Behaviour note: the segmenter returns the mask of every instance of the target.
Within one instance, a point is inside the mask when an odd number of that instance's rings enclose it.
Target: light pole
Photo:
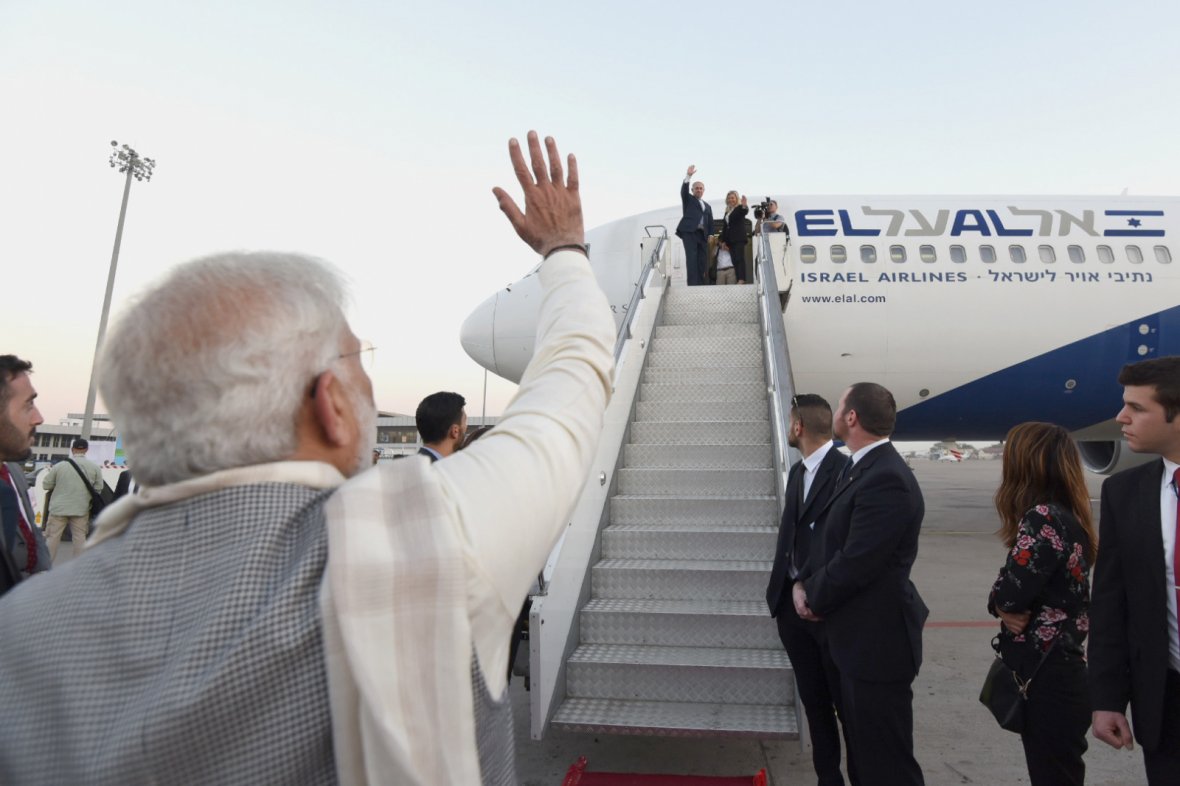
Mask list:
[[[110,168],[117,168],[121,174],[126,174],[125,184],[114,243],[92,367],[81,435],[83,439],[90,440],[96,395],[96,381],[95,372],[107,325],[119,252],[132,179],[139,181],[149,181],[156,163],[153,159],[141,157],[135,150],[126,144],[120,145],[115,141],[111,141],[112,150],[109,160]]]

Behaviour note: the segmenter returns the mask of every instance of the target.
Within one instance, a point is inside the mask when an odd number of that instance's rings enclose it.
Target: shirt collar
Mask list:
[[[444,459],[444,456],[434,449],[424,444],[421,448],[429,452],[438,460]]]
[[[1173,481],[1177,469],[1180,468],[1180,464],[1173,462],[1166,458],[1163,458],[1164,466],[1164,470],[1162,480],[1162,486],[1165,487],[1169,486]]]
[[[834,445],[833,440],[828,440],[825,444],[820,447],[803,459],[805,470],[810,473],[814,473],[819,465],[823,460],[828,452]]]
[[[872,450],[888,442],[890,438],[886,437],[863,447],[852,454],[853,466]]]

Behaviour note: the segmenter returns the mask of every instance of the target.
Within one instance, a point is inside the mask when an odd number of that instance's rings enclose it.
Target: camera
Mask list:
[[[756,219],[763,219],[769,212],[769,205],[772,200],[768,195],[764,201],[754,206],[753,211]]]

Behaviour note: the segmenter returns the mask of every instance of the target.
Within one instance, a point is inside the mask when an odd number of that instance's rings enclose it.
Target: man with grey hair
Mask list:
[[[128,310],[108,340],[100,368],[101,387],[143,488],[104,511],[87,551],[34,592],[15,591],[0,603],[0,626],[28,633],[0,638],[0,699],[7,713],[0,745],[0,783],[514,783],[511,716],[505,681],[510,630],[531,581],[560,531],[585,480],[610,392],[614,322],[586,261],[576,162],[569,156],[567,179],[553,139],[546,139],[548,165],[536,134],[529,132],[529,166],[516,140],[510,141],[510,157],[524,193],[524,211],[500,188],[495,193],[514,230],[540,255],[543,296],[535,357],[494,433],[443,463],[415,457],[369,469],[376,410],[360,344],[343,315],[343,287],[322,263],[288,254],[236,254],[211,257],[181,266]]]

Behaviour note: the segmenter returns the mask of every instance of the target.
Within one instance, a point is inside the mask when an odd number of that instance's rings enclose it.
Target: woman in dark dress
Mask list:
[[[724,225],[721,231],[719,240],[721,249],[728,250],[731,256],[737,284],[745,284],[748,280],[746,268],[745,253],[747,241],[746,218],[748,214],[748,202],[746,196],[739,196],[737,191],[729,191],[726,198],[726,210],[724,216]]]
[[[1005,664],[1026,680],[1045,658],[1029,689],[1022,740],[1031,784],[1084,784],[1084,755],[1090,716],[1083,645],[1088,632],[1089,574],[1097,546],[1088,493],[1077,447],[1065,429],[1048,423],[1023,423],[1009,431],[1003,453],[1002,481],[994,500],[1001,524],[998,534],[1010,551],[989,596],[988,611],[1002,620],[998,650]]]

